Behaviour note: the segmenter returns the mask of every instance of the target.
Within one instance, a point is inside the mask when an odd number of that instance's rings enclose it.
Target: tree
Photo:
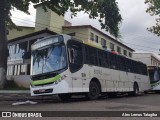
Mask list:
[[[5,22],[6,10],[6,6],[5,8],[6,4],[6,0],[0,0],[0,88],[2,89],[4,87],[5,83],[6,76],[7,64],[7,46],[6,33]]]
[[[102,27],[102,29],[104,29],[117,38],[119,35],[119,24],[121,23],[122,19],[121,15],[119,13],[119,9],[116,0],[17,0],[19,1],[12,0],[8,0],[7,11],[8,9],[8,16],[7,20],[8,22],[7,24],[9,28],[14,27],[12,26],[16,27],[10,18],[11,15],[10,10],[12,10],[15,8],[28,14],[29,14],[28,9],[31,2],[35,4],[37,4],[41,2],[41,4],[46,12],[48,8],[60,15],[64,15],[66,11],[70,9],[72,13],[73,17],[77,15],[77,12],[84,11],[84,12],[89,14],[89,17],[94,19],[97,17],[99,17],[99,21]]]
[[[148,7],[146,11],[148,14],[149,12],[151,16],[158,16],[158,18],[156,18],[156,24],[150,28],[148,28],[149,31],[157,35],[158,36],[160,36],[160,0],[146,0],[145,3],[148,4]]]
[[[60,15],[64,15],[66,11],[70,9],[72,16],[76,16],[77,14],[77,12],[83,11],[86,13],[88,13],[90,18],[94,19],[98,17],[101,25],[101,28],[106,30],[107,31],[108,31],[117,38],[119,35],[119,24],[121,23],[122,19],[120,14],[119,13],[118,5],[117,4],[116,0],[7,0],[6,6],[2,4],[4,0],[0,0],[0,4],[2,8],[2,11],[0,11],[0,13],[4,13],[3,12],[5,8],[6,17],[5,21],[8,28],[17,28],[15,24],[12,21],[10,17],[11,17],[11,12],[9,12],[15,8],[25,13],[29,14],[29,7],[30,3],[37,4],[39,4],[40,3],[43,7],[46,12],[48,8]],[[5,75],[6,75],[6,65],[7,63],[6,56],[3,52],[7,49],[7,43],[5,37],[5,33],[4,18],[3,14],[1,14],[0,15],[1,26],[3,24],[4,27],[0,27],[0,43],[1,47],[0,52],[0,70],[2,67],[4,71],[5,69],[5,73],[2,74]],[[0,78],[0,81],[5,81],[4,80],[4,76],[3,78]],[[3,84],[0,83],[0,88],[2,88]],[[2,75],[1,70],[0,72],[0,75]],[[4,57],[4,59],[1,58]]]

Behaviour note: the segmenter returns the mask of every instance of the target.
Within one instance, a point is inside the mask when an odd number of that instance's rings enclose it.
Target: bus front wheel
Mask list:
[[[100,88],[98,84],[97,83],[97,82],[92,81],[89,86],[89,92],[87,93],[86,94],[87,99],[91,100],[95,100],[99,98],[100,90]]]

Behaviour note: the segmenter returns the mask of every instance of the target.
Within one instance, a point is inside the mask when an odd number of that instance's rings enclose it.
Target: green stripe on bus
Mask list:
[[[56,76],[48,79],[38,80],[32,81],[31,79],[31,85],[41,85],[49,83],[52,83],[60,79],[62,77],[59,75]]]
[[[151,86],[152,87],[156,86],[160,84],[159,82],[155,83],[152,83]]]

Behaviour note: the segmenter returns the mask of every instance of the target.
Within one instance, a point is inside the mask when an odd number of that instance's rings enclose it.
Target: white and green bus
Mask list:
[[[138,95],[138,92],[142,92],[150,89],[150,82],[147,70],[147,66],[142,63],[111,52],[107,51],[105,47],[96,46],[83,41],[77,40],[70,36],[66,35],[56,35],[52,36],[49,36],[36,41],[32,46],[31,69],[31,85],[30,87],[32,96],[45,95],[49,95],[58,94],[61,99],[64,100],[68,99],[74,94],[85,94],[88,99],[93,100],[98,98],[100,94],[107,93],[109,94],[121,92],[128,93],[134,95]]]
[[[151,90],[155,92],[156,93],[160,93],[160,67],[156,66],[148,66],[149,77],[150,77]]]

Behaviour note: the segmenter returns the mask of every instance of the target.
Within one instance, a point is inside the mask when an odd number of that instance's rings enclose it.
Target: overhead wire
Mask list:
[[[39,23],[32,21],[27,21],[24,19],[23,19],[16,17],[12,17],[16,19],[13,20],[20,22],[30,25],[34,25],[33,24],[29,24],[28,22],[36,24],[37,27],[44,28],[44,27],[43,26],[47,27],[55,28],[56,29],[55,32],[61,32],[60,28],[52,26],[49,26],[45,24]],[[158,50],[158,49],[146,46],[139,45],[131,43],[125,42],[124,41],[121,43],[125,44],[123,43],[128,44],[134,46],[146,48],[155,49],[153,50]],[[84,39],[86,39],[86,37],[83,37],[79,35],[88,36],[88,34],[85,34],[80,32],[76,32],[78,34],[79,34],[78,37]],[[64,31],[71,32],[75,32],[75,31],[70,30],[66,30]],[[142,49],[140,50],[147,51],[143,49]],[[109,44],[108,41],[107,44]],[[42,26],[39,25],[44,25]]]

